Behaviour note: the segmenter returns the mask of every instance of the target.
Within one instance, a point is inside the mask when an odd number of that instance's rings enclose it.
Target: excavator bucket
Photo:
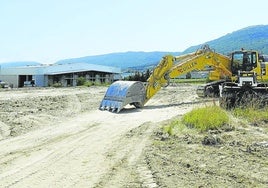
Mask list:
[[[119,113],[127,104],[133,105],[138,108],[143,106],[145,101],[146,93],[145,87],[142,82],[136,81],[117,81],[110,85],[110,86],[107,90],[105,95],[100,105],[99,109],[102,110],[106,110]]]

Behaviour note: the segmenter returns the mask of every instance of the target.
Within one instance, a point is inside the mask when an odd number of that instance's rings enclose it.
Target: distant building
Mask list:
[[[42,87],[52,86],[55,84],[59,84],[63,86],[77,86],[77,79],[80,77],[84,77],[88,80],[93,82],[104,83],[104,82],[109,83],[120,79],[121,68],[105,66],[98,65],[85,63],[70,63],[68,64],[62,64],[42,65],[26,66],[28,65],[14,67],[12,66],[0,66],[0,80],[8,83],[15,88],[20,87],[28,86],[32,86],[33,82],[35,86]]]
[[[195,79],[201,79],[208,78],[209,74],[209,71],[193,71],[189,73],[190,74],[190,78]],[[185,75],[182,75],[176,78],[182,79],[186,79],[188,77],[186,76],[187,74],[183,74]]]

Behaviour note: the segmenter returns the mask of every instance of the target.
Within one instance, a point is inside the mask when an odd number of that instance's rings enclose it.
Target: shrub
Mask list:
[[[62,87],[62,84],[59,82],[52,84],[52,87]]]
[[[81,86],[85,84],[86,80],[86,78],[84,77],[78,77],[77,80],[77,86]]]
[[[87,81],[82,85],[89,87],[93,85],[93,82],[89,81]]]
[[[77,86],[85,86],[89,87],[95,84],[93,82],[88,80],[84,77],[78,77],[77,80]]]
[[[209,107],[198,108],[191,111],[185,114],[182,118],[182,123],[189,127],[193,127],[196,128],[201,131],[206,131],[210,129],[217,129],[229,123],[229,118],[228,114],[224,110],[217,106],[207,106]]]

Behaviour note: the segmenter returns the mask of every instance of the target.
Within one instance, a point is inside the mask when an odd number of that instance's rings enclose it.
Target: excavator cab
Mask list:
[[[248,51],[243,50],[239,51],[236,51],[232,53],[231,62],[231,67],[232,73],[234,76],[238,75],[238,71],[251,71],[257,67],[257,60],[258,62],[257,52],[255,51]]]

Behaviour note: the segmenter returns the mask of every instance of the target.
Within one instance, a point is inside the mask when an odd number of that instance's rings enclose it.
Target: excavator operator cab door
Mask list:
[[[232,74],[234,75],[238,75],[238,71],[251,71],[255,68],[257,67],[257,53],[252,51],[237,51],[232,53],[231,66]]]

